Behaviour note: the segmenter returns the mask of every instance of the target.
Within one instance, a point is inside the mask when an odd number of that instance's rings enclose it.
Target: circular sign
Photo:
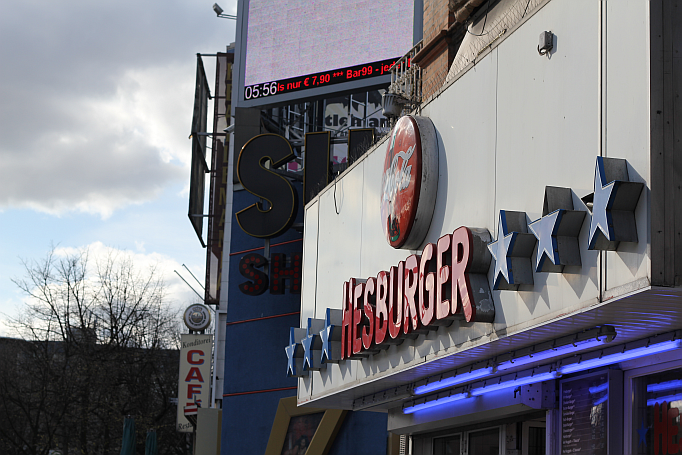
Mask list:
[[[394,248],[414,249],[419,247],[423,241],[429,228],[435,205],[438,179],[438,153],[436,142],[435,127],[427,117],[404,116],[397,121],[388,144],[382,178],[381,211],[381,221],[387,241]]]
[[[191,331],[200,331],[206,329],[210,325],[211,319],[210,311],[204,304],[193,304],[185,310],[183,318],[185,324]]]

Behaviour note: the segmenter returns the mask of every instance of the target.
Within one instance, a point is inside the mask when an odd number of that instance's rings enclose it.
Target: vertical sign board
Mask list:
[[[181,339],[181,346],[179,372],[178,405],[177,412],[177,422],[176,429],[180,432],[193,432],[193,427],[184,415],[184,407],[190,404],[197,403],[199,407],[209,407],[210,403],[211,367],[213,340],[213,335],[204,335],[182,334]]]

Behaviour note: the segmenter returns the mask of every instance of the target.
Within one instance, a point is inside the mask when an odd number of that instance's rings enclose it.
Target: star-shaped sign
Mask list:
[[[536,271],[541,273],[545,259],[549,259],[554,265],[560,265],[561,261],[559,255],[558,246],[556,237],[558,229],[564,210],[559,209],[529,224],[529,230],[534,234],[538,241],[536,260]]]
[[[494,272],[493,276],[493,290],[517,290],[519,285],[533,285],[533,277],[530,259],[535,243],[535,237],[527,232],[526,216],[525,212],[516,212],[500,210],[497,240],[489,244],[488,247],[495,261]]]
[[[637,232],[635,216],[634,212],[644,185],[639,182],[629,182],[626,160],[611,158],[597,157],[595,172],[592,217],[589,231],[588,248],[592,250],[616,250],[620,242],[637,242]]]
[[[328,363],[338,363],[341,359],[341,335],[342,315],[342,310],[327,308],[325,316],[325,323],[324,328],[319,332],[322,348],[321,346],[320,364],[325,365]]]
[[[303,371],[317,371],[321,369],[320,356],[321,343],[319,333],[324,324],[323,320],[308,318],[306,334],[302,339],[302,344],[304,349],[303,366]]]
[[[543,217],[529,224],[528,228],[538,240],[538,244],[535,265],[536,272],[546,272],[559,273],[563,272],[564,266],[581,266],[578,237],[587,212],[573,209],[572,192],[569,188],[545,187],[545,201],[543,211]]]
[[[646,439],[646,435],[649,429],[645,426],[643,420],[640,427],[637,431],[639,435],[639,440],[638,445],[644,444],[645,448],[647,447]]]
[[[302,377],[306,374],[303,370],[303,354],[304,356],[302,345],[300,341],[306,334],[306,330],[292,327],[290,330],[289,344],[284,348],[288,359],[287,368],[287,377]]]

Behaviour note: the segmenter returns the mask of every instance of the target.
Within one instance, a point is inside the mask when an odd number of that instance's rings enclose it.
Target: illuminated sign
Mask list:
[[[420,334],[449,325],[456,319],[472,322],[493,322],[495,314],[493,301],[486,275],[490,264],[490,256],[486,247],[491,238],[487,230],[460,227],[452,233],[442,236],[436,244],[428,243],[420,255],[412,255],[391,268],[365,280],[352,278],[343,284],[343,310],[327,309],[325,320],[309,319],[307,329],[291,328],[290,343],[285,350],[289,359],[288,376],[302,377],[310,370],[320,369],[328,362],[336,363],[340,360],[363,358],[400,343],[406,338],[415,338]],[[319,346],[319,361],[308,366],[304,362],[308,355],[308,346]]]
[[[270,275],[258,269],[267,267],[269,261],[263,256],[256,253],[251,253],[242,257],[239,263],[239,273],[249,280],[238,285],[241,292],[247,295],[256,296],[263,294],[269,288],[271,294],[284,294],[286,282],[289,281],[289,292],[292,294],[300,294],[301,290],[302,268],[302,256],[299,252],[292,255],[288,265],[286,255],[281,253],[272,254],[270,264]]]
[[[179,371],[179,381],[176,431],[185,432],[193,432],[193,426],[184,414],[185,407],[195,404],[199,407],[209,407],[210,401],[211,365],[213,341],[212,335],[194,335],[182,334],[181,339],[181,345]]]
[[[343,305],[341,359],[366,356],[374,351],[387,348],[391,343],[405,337],[412,338],[443,325],[450,325],[453,319],[461,319],[467,322],[494,322],[494,305],[486,275],[491,261],[486,246],[491,238],[487,230],[460,227],[452,233],[442,236],[436,244],[429,243],[424,248],[421,255],[412,255],[387,271],[382,271],[375,277],[369,277],[363,282],[352,278],[343,285]]]
[[[244,87],[244,91],[243,96],[245,100],[264,98],[278,94],[290,93],[317,87],[322,87],[389,74],[391,66],[401,57],[397,57],[375,62],[299,76],[273,81],[265,82]]]
[[[427,117],[405,116],[398,120],[389,139],[382,178],[381,209],[381,221],[387,241],[394,248],[414,249],[421,245],[429,228],[435,205],[438,182],[438,152],[435,129],[431,121]]]
[[[414,18],[415,6],[414,0],[349,0],[342,2],[323,0],[314,3],[304,0],[240,0],[238,6],[237,53],[239,61],[238,90],[238,105],[245,107],[290,102],[307,97],[329,97],[336,93],[365,90],[390,85],[389,68],[397,59],[406,54],[421,37],[415,38],[415,30],[421,30],[421,19],[415,24]]]

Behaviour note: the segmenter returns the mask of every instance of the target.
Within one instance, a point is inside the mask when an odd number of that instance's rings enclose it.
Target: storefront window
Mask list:
[[[461,435],[457,434],[458,435],[454,435],[443,437],[433,439],[433,455],[460,455]]]
[[[682,369],[676,369],[636,378],[632,382],[633,391],[632,426],[632,453],[639,455],[664,454],[662,455],[682,453],[682,445],[680,438],[682,434],[679,430],[680,422],[680,412],[682,408]]]
[[[586,453],[593,455],[607,455],[607,411],[609,395],[608,384],[608,373],[569,379],[561,382],[561,422],[562,426],[561,439],[561,449],[563,454]]]
[[[499,427],[491,429],[469,433],[469,455],[499,455]]]
[[[528,427],[528,455],[546,455],[545,447],[546,429],[543,427]]]

